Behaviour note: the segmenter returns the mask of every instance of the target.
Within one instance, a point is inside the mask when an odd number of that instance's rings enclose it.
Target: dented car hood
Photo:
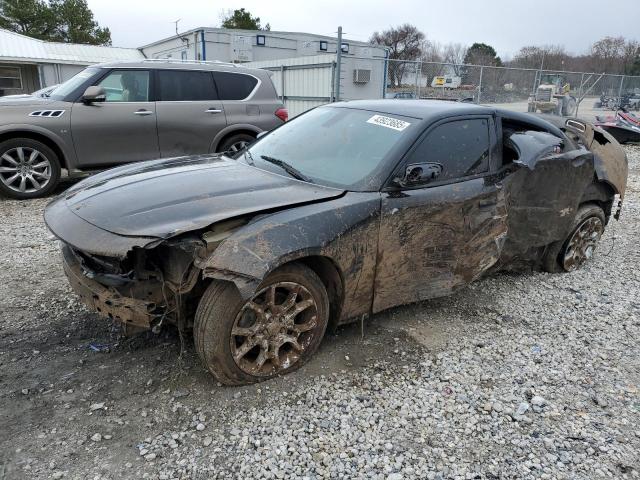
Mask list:
[[[50,204],[46,211],[55,211],[59,214],[63,203],[69,212],[94,226],[117,235],[135,237],[168,238],[185,232],[204,228],[219,221],[251,213],[338,197],[343,194],[342,190],[307,183],[256,168],[223,156],[211,155],[200,155],[137,163],[109,170],[84,180],[68,190]],[[57,236],[74,245],[73,232],[56,230],[56,218],[44,212],[47,223]]]

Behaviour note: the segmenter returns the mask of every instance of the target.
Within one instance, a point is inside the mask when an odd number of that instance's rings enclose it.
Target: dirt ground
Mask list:
[[[314,416],[340,395],[353,396],[381,374],[393,390],[370,393],[374,415],[403,413],[400,406],[390,406],[390,399],[414,387],[441,393],[446,382],[462,391],[471,380],[453,384],[468,369],[484,370],[477,374],[477,393],[467,391],[461,402],[507,402],[512,397],[503,392],[513,388],[530,388],[529,369],[542,348],[554,360],[541,375],[555,375],[557,370],[568,370],[558,387],[536,387],[559,406],[547,434],[572,431],[572,422],[583,414],[595,418],[594,444],[603,441],[598,462],[583,471],[578,463],[549,460],[541,453],[537,464],[527,454],[537,449],[543,438],[533,437],[524,421],[515,430],[505,430],[497,405],[468,410],[496,432],[485,455],[463,458],[467,450],[444,439],[432,465],[428,454],[408,467],[396,463],[371,470],[382,475],[374,478],[525,478],[531,475],[512,473],[527,461],[533,462],[535,478],[637,478],[640,441],[638,236],[640,233],[640,171],[637,159],[632,169],[627,203],[630,205],[621,223],[612,227],[602,245],[602,253],[585,273],[505,275],[483,280],[449,298],[398,308],[376,315],[363,325],[353,324],[328,335],[314,359],[296,373],[254,386],[231,388],[221,386],[200,366],[190,338],[181,339],[174,329],[123,339],[119,327],[84,309],[71,292],[62,271],[58,246],[42,222],[42,212],[48,200],[0,201],[0,478],[193,478],[197,469],[210,473],[196,478],[259,478],[231,465],[227,449],[245,448],[227,442],[241,418],[274,414],[281,423],[285,411],[304,407]],[[307,478],[336,477],[337,479],[365,475],[365,470],[343,470],[315,453],[301,469]],[[457,424],[456,411],[441,417],[434,413],[441,423],[421,428],[420,435],[459,439],[466,423]],[[608,414],[587,399],[599,381],[623,385],[627,390],[606,390]],[[536,442],[521,458],[515,453],[523,437]],[[168,439],[145,457],[141,452],[163,435]],[[401,434],[377,432],[380,441],[393,442]],[[271,432],[264,429],[248,434],[252,442]],[[283,438],[302,426],[285,424]],[[575,347],[590,335],[589,349]],[[590,371],[591,380],[583,380],[580,372]],[[236,457],[249,466],[253,457]],[[499,352],[484,359],[482,351]],[[638,147],[627,150],[640,158]]]

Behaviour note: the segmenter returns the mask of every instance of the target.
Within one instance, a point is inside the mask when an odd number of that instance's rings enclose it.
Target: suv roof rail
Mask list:
[[[217,60],[210,61],[202,60],[187,60],[167,58],[156,58],[152,59],[148,58],[141,61],[144,63],[160,63],[191,64],[216,65],[220,65],[229,66],[236,68],[243,68],[238,65],[233,63],[228,62],[224,62]]]

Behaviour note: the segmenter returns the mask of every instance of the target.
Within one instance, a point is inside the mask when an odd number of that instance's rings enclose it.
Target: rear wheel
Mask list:
[[[26,138],[16,138],[0,143],[0,192],[6,196],[17,199],[27,199],[45,196],[51,192],[59,182],[61,169],[58,157],[48,146],[41,142]]]
[[[577,213],[570,233],[564,240],[550,244],[543,260],[543,268],[549,272],[568,272],[576,270],[593,257],[598,242],[603,234],[605,226],[605,216],[603,211],[599,206],[592,204],[587,204],[580,207]]]
[[[291,372],[298,368],[310,358],[320,345],[328,322],[329,304],[327,292],[320,278],[309,268],[300,264],[291,264],[275,271],[264,280],[252,297],[244,301],[233,284],[222,282],[213,282],[203,296],[197,309],[194,326],[194,338],[196,349],[204,365],[220,382],[231,385],[249,384]]]
[[[255,140],[254,136],[244,133],[239,133],[231,136],[220,144],[218,148],[218,152],[234,154],[246,147]]]

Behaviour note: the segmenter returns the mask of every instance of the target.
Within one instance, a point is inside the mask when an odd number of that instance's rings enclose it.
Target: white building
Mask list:
[[[29,93],[43,87],[60,83],[70,78],[90,64],[120,60],[131,60],[144,58],[143,54],[137,49],[131,48],[121,48],[42,41],[2,29],[0,29],[0,96],[12,94]]]
[[[338,40],[334,37],[298,32],[264,31],[202,27],[139,47],[147,58],[168,58],[190,60],[216,60],[226,62],[239,63],[272,60],[323,54],[336,54]],[[348,57],[370,57],[385,58],[385,49],[374,47],[365,42],[359,42],[343,39],[343,54]]]

